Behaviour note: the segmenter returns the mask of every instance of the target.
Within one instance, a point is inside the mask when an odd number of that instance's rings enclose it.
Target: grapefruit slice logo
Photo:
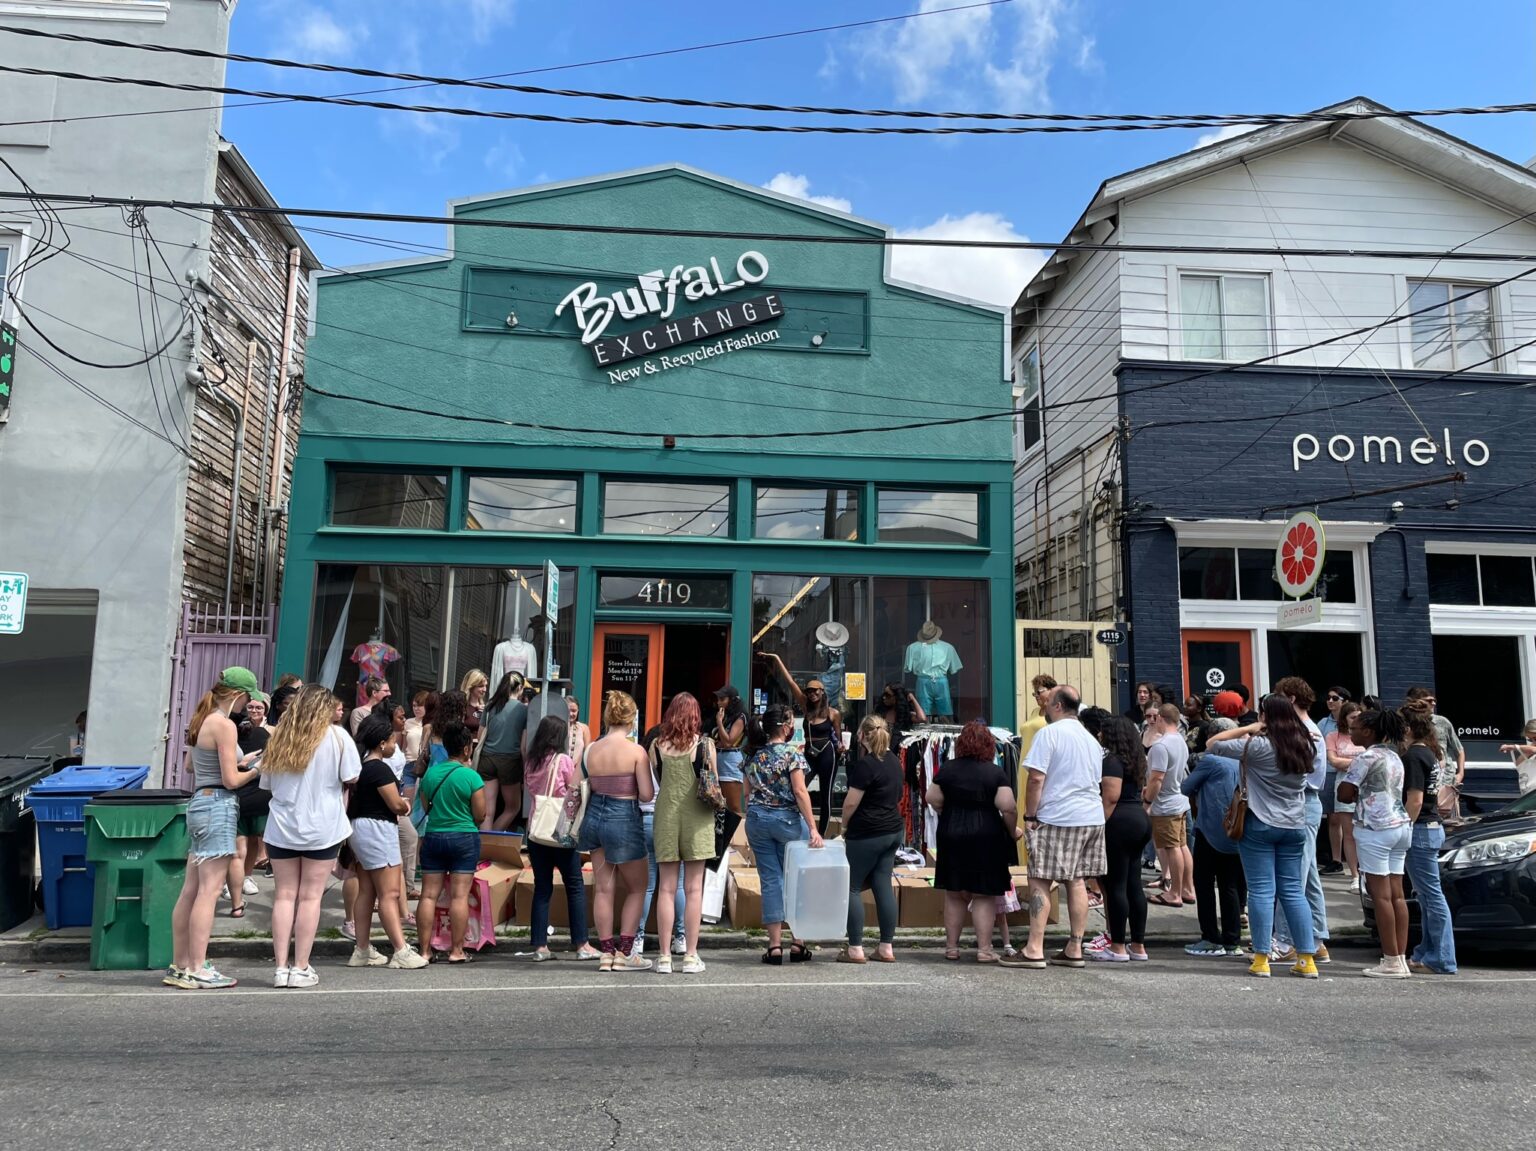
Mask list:
[[[1317,580],[1325,553],[1320,524],[1308,513],[1296,517],[1288,524],[1277,551],[1276,574],[1284,592],[1293,596],[1300,596],[1311,590]]]

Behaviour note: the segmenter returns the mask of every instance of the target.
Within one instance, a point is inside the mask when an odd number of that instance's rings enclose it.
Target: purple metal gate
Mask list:
[[[185,603],[173,661],[173,678],[163,779],[166,787],[187,787],[185,729],[200,698],[217,680],[220,673],[229,666],[247,666],[263,685],[270,686],[274,648],[274,612],[225,611],[221,606]]]

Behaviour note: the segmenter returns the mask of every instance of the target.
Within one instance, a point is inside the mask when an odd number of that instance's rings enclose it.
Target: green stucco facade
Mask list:
[[[1010,408],[1001,313],[889,282],[882,245],[454,226],[451,255],[319,277],[305,368],[304,419],[295,462],[277,666],[314,677],[322,648],[351,647],[357,635],[318,617],[317,584],[321,571],[366,571],[370,565],[536,570],[549,560],[575,574],[574,596],[562,596],[561,613],[574,635],[564,672],[584,691],[591,677],[593,628],[606,619],[706,620],[729,626],[728,675],[743,687],[754,679],[750,638],[762,628],[763,596],[753,580],[768,573],[867,579],[865,597],[878,580],[975,581],[986,635],[982,695],[993,722],[1012,724],[1012,465],[1009,419],[981,416]],[[874,225],[688,169],[668,167],[454,204],[454,218],[839,237],[883,235]],[[628,360],[621,382],[596,362],[570,315],[553,312],[561,297],[587,280],[613,292],[653,269],[719,265],[727,277],[745,251],[761,253],[769,268],[761,283],[675,306],[678,319],[770,292],[781,300],[782,319],[750,330],[778,332],[773,342],[662,370],[657,355]],[[729,488],[717,533],[704,537],[629,533],[604,524],[604,483],[625,480]],[[558,531],[470,530],[469,476],[563,476],[575,484],[571,521]],[[337,524],[333,503],[336,471],[423,473],[441,485],[442,515],[428,526]],[[599,608],[600,574],[690,574],[730,579],[728,608]],[[836,487],[855,500],[833,538],[771,538],[753,512],[765,488]],[[882,491],[974,494],[975,531],[926,540],[921,530],[880,531]],[[653,315],[610,325],[608,337],[663,322]],[[432,656],[444,683],[452,678],[452,652]],[[378,609],[386,641],[392,624],[383,596]],[[921,426],[888,432],[847,431],[898,424]],[[893,625],[909,638],[910,610]],[[674,349],[683,354],[715,342],[707,340]],[[356,671],[343,661],[342,686]]]

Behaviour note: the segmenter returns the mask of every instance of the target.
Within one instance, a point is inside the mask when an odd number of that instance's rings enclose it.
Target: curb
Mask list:
[[[90,963],[90,940],[84,937],[50,938],[45,936],[37,939],[0,940],[0,965],[82,965]],[[272,953],[270,937],[212,939],[207,954],[213,960],[269,961]],[[699,937],[700,951],[755,950],[766,944],[762,933],[705,930]],[[897,943],[905,949],[942,950],[944,942],[943,932],[917,929],[898,930]],[[352,953],[353,942],[343,938],[316,939],[312,954],[324,959],[345,959]],[[1334,932],[1329,942],[1336,947],[1373,947],[1373,937],[1362,928],[1351,927]],[[1189,932],[1148,933],[1147,943],[1155,947],[1183,946],[1192,939]],[[526,928],[511,934],[499,935],[497,949],[510,958],[528,939]],[[550,938],[557,949],[568,943],[568,936],[556,935]],[[1063,929],[1054,924],[1047,935],[1058,934]],[[819,946],[836,948],[837,941],[829,941]],[[377,934],[374,943],[385,942]]]

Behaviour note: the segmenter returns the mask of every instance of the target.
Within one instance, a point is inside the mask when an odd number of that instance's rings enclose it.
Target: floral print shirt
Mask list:
[[[760,807],[792,810],[797,806],[790,774],[797,771],[803,774],[808,770],[803,756],[788,743],[768,744],[756,752],[746,765],[746,775],[749,782],[750,803]]]
[[[1376,744],[1360,752],[1354,759],[1343,780],[1358,787],[1354,823],[1378,831],[1410,824],[1403,800],[1405,770],[1402,760],[1395,750],[1385,744]]]

